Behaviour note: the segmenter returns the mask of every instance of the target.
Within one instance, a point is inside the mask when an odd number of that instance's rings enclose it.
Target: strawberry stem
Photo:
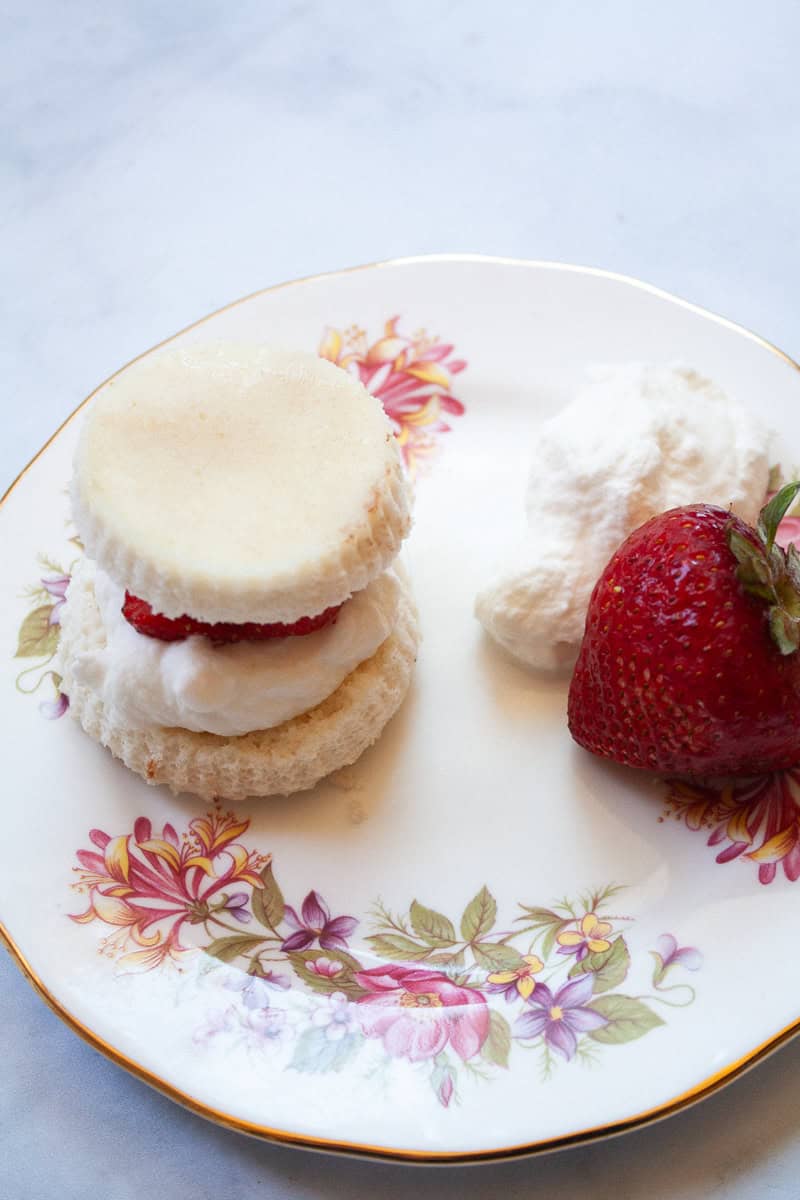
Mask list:
[[[785,552],[775,541],[779,525],[800,491],[800,481],[785,485],[761,510],[755,532],[750,537],[732,517],[726,527],[727,543],[738,564],[737,577],[749,594],[769,604],[768,623],[771,636],[780,653],[785,656],[795,653],[800,647],[800,555],[792,543]]]
[[[766,546],[767,554],[772,550],[780,523],[790,508],[800,490],[800,481],[790,483],[781,488],[763,508],[759,516],[757,529],[760,537]]]

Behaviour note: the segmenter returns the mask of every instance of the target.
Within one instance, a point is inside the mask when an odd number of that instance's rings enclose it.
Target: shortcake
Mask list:
[[[251,345],[215,344],[163,349],[129,367],[102,388],[88,409],[78,442],[71,491],[74,520],[87,553],[74,572],[61,622],[61,671],[71,710],[86,731],[149,782],[209,798],[285,794],[311,787],[328,773],[354,762],[379,735],[407,693],[419,642],[417,616],[407,577],[395,559],[410,526],[410,496],[391,425],[379,402],[352,375],[315,355]]]

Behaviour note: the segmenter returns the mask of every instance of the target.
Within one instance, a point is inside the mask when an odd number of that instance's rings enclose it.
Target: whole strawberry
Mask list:
[[[800,557],[792,544],[786,553],[774,543],[778,525],[800,489],[800,482],[785,486],[762,511],[756,530],[721,508],[700,504],[674,509],[650,520],[629,536],[612,558],[595,586],[588,608],[585,633],[569,692],[569,728],[575,740],[593,753],[633,767],[682,776],[753,775],[800,763]]]

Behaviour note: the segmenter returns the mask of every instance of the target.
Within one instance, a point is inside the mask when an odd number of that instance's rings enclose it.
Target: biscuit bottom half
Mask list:
[[[61,624],[60,653],[63,691],[70,697],[70,713],[77,718],[86,733],[152,785],[166,784],[175,793],[190,792],[204,799],[239,800],[249,796],[286,795],[309,788],[334,771],[353,763],[375,742],[404,699],[410,683],[419,642],[418,616],[408,582],[404,579],[396,628],[371,658],[360,664],[329,697],[312,709],[276,727],[230,738],[176,728],[132,729],[110,722],[99,694],[73,680],[71,665],[79,654],[104,646],[105,634],[90,580],[70,589]]]

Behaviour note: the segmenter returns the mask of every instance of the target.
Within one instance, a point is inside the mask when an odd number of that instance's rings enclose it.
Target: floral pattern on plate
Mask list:
[[[320,355],[356,375],[372,394],[380,399],[394,426],[407,469],[413,478],[423,463],[430,459],[436,448],[436,435],[449,431],[448,419],[464,414],[464,405],[452,394],[453,378],[468,366],[464,359],[453,357],[454,347],[420,328],[410,335],[402,334],[398,328],[400,317],[393,317],[386,322],[381,336],[370,342],[367,333],[356,325],[342,330],[330,327],[326,330],[318,349]]]
[[[218,808],[192,820],[181,834],[169,823],[156,835],[148,818],[139,817],[130,833],[89,832],[90,848],[79,849],[74,887],[88,902],[71,920],[107,928],[98,949],[124,972],[160,970],[203,952],[209,961],[203,972],[224,996],[194,1035],[200,1045],[225,1036],[266,1050],[289,1045],[287,1068],[305,1072],[337,1071],[371,1048],[385,1062],[400,1060],[421,1067],[442,1106],[451,1104],[463,1077],[482,1079],[511,1065],[512,1051],[538,1052],[543,1079],[549,1078],[558,1061],[593,1063],[603,1048],[639,1039],[666,1022],[654,1006],[684,1007],[694,1001],[694,991],[681,974],[699,969],[702,955],[667,933],[656,939],[648,992],[634,995],[621,989],[633,965],[626,934],[634,919],[609,911],[623,887],[611,886],[545,907],[522,905],[510,928],[498,928],[498,905],[486,885],[478,889],[456,921],[414,899],[405,915],[393,913],[379,901],[366,921],[333,911],[315,889],[296,906],[287,903],[274,874],[272,856],[242,844],[250,823]],[[363,924],[357,947],[351,942]]]
[[[60,630],[60,613],[64,603],[71,569],[40,555],[39,564],[42,575],[26,594],[29,604],[29,610],[19,627],[15,658],[32,661],[20,671],[16,678],[17,689],[25,695],[35,694],[44,683],[53,693],[40,701],[39,710],[47,719],[56,719],[64,714],[68,707],[68,698],[61,690],[61,676],[52,668],[58,645]]]
[[[786,879],[794,883],[800,876],[800,768],[772,773],[755,779],[733,782],[723,786],[704,786],[678,782],[671,784],[667,796],[664,818],[673,818],[684,823],[692,831],[708,830],[707,845],[717,848],[716,862],[722,865],[741,858],[757,865],[759,883],[770,884],[775,880],[780,866]]]

